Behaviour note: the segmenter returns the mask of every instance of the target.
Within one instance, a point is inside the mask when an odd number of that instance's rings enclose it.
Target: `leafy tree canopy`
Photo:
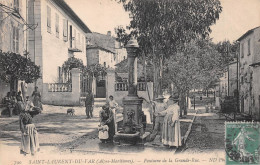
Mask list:
[[[66,60],[62,66],[65,72],[71,70],[73,68],[79,68],[84,76],[88,76],[90,75],[95,77],[102,76],[106,76],[107,72],[106,71],[106,67],[105,67],[100,64],[93,64],[89,66],[86,66],[84,65],[82,60],[74,57],[69,57],[67,61]]]
[[[0,78],[4,81],[8,83],[16,79],[19,80],[25,81],[27,83],[31,83],[35,81],[39,78],[40,78],[40,67],[34,64],[30,59],[15,53],[7,52],[2,52],[0,49]]]
[[[98,78],[96,77],[102,76],[102,77],[106,76],[107,72],[107,68],[103,66],[100,64],[93,64],[87,67],[85,67],[84,72],[84,74],[86,74],[93,75],[91,76]]]
[[[78,68],[82,71],[84,68],[85,67],[82,60],[74,57],[70,57],[69,59],[68,57],[68,60],[64,62],[64,64],[62,66],[65,72],[66,72],[72,69],[73,68]]]
[[[186,43],[194,39],[199,37],[204,38],[209,35],[211,31],[210,26],[216,22],[222,9],[221,5],[219,0],[117,0],[122,3],[126,11],[130,12],[132,19],[129,26],[129,30],[131,30],[131,34],[137,37],[140,47],[147,53],[152,50],[152,46],[155,46],[155,49],[161,53],[166,57],[172,56],[172,53],[176,51],[178,47],[182,47],[184,43]],[[126,44],[130,37],[126,33],[123,27],[118,27],[116,31],[119,40]]]
[[[177,51],[176,55],[169,58],[166,62],[165,68],[165,72],[164,76],[168,81],[168,83],[173,82],[178,91],[184,93],[193,88],[202,88],[206,89],[212,87],[212,86],[222,72],[222,68],[218,67],[221,65],[221,56],[219,52],[215,49],[214,44],[207,40],[195,40],[185,45],[185,49],[180,50],[182,51]]]
[[[224,42],[220,42],[216,44],[215,45],[216,50],[221,54],[222,67],[226,67],[229,63],[233,61],[237,58],[237,54],[239,51],[239,44],[238,42],[234,42],[232,43],[229,41],[222,41]]]

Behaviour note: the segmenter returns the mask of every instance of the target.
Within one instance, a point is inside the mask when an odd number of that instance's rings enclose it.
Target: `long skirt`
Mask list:
[[[38,133],[34,124],[27,124],[25,127],[25,134],[22,134],[20,150],[24,153],[28,154],[32,153],[30,154],[36,154],[34,153],[40,150],[39,146]]]
[[[113,136],[115,135],[115,128],[114,119],[109,123],[106,125],[110,128],[108,130],[109,138],[107,139],[112,140],[113,140]]]
[[[179,120],[173,121],[172,120],[172,114],[167,114],[164,118],[162,134],[162,143],[165,145],[173,146],[177,147],[181,146],[181,139],[180,124]],[[172,123],[174,123],[174,126],[171,126]]]

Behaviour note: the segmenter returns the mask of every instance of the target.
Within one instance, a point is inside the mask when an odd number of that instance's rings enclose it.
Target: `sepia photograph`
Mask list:
[[[260,0],[0,0],[0,165],[152,165],[258,165],[260,161],[260,16]]]

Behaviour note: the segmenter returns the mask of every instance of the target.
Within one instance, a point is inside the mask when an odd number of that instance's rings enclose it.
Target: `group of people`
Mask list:
[[[181,134],[179,117],[180,113],[180,108],[178,104],[178,99],[171,97],[167,100],[164,96],[160,96],[155,100],[157,101],[152,102],[154,107],[154,116],[155,118],[153,122],[154,122],[154,128],[150,136],[150,141],[154,141],[154,140],[158,134],[160,136],[160,140],[164,146],[165,145],[171,147],[173,146],[178,147],[182,145],[181,142]]]
[[[39,152],[39,145],[37,129],[36,128],[32,121],[33,117],[38,114],[42,112],[41,95],[39,91],[38,92],[38,87],[35,87],[35,88],[32,94],[32,99],[31,101],[29,96],[26,96],[24,100],[22,96],[20,90],[16,95],[16,92],[8,92],[6,97],[4,98],[4,102],[6,105],[8,113],[9,111],[9,116],[12,116],[13,112],[17,115],[19,115],[19,122],[21,134],[21,140],[20,153],[25,155],[29,154],[34,155],[38,150]]]
[[[5,97],[4,96],[3,102],[6,106],[6,110],[10,117],[12,117],[13,114],[18,115],[22,112],[20,111],[27,110],[27,111],[29,110],[33,107],[36,107],[41,110],[44,108],[42,108],[41,99],[41,95],[39,91],[38,92],[38,87],[35,87],[35,89],[32,94],[32,100],[29,99],[29,96],[26,96],[25,99],[21,96],[21,91],[18,92],[18,93],[14,91],[10,92],[9,91]]]
[[[115,134],[115,133],[117,130],[116,115],[118,107],[118,103],[114,100],[113,96],[109,96],[109,100],[103,107],[102,105],[102,110],[101,110],[99,115],[100,117],[99,134],[99,137],[102,142],[102,143],[113,142],[113,137]]]
[[[171,97],[167,99],[163,96],[159,96],[156,100],[151,102],[154,110],[152,116],[154,116],[154,125],[152,133],[151,133],[149,141],[154,141],[157,135],[159,135],[161,143],[166,146],[172,147],[173,146],[177,147],[181,146],[181,134],[179,117],[180,113],[180,108],[178,104],[178,99]],[[118,105],[111,95],[109,101],[106,105],[102,106],[102,110],[100,112],[99,139],[103,142],[113,142],[113,137],[116,131],[117,131],[116,116]]]
[[[114,99],[112,95],[110,97],[109,95],[109,100],[102,108],[99,114],[100,119],[99,132],[99,137],[101,141],[105,143],[109,142],[113,142],[113,137],[117,129],[116,119],[116,115],[118,106],[118,104]],[[94,118],[93,117],[94,98],[94,97],[91,91],[87,91],[86,96],[85,102],[85,106],[86,110],[85,110],[87,118],[88,119]]]

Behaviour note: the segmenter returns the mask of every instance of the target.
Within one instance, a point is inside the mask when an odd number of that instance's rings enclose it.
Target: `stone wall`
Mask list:
[[[68,106],[79,106],[80,104],[80,72],[78,69],[74,68],[73,68],[71,72],[72,74],[72,91],[70,92],[51,92],[49,89],[49,85],[48,83],[44,83],[43,85],[42,102],[45,104],[55,105]]]

